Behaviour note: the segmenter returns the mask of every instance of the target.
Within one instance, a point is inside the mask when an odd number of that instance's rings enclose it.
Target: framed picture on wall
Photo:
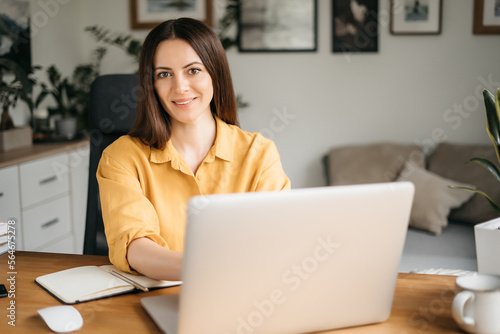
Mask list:
[[[334,53],[347,52],[378,52],[378,0],[332,0],[332,14],[333,20],[332,25],[333,33],[332,50]]]
[[[240,5],[238,19],[238,47],[240,52],[311,52],[317,50],[317,0],[241,0]]]
[[[473,34],[500,34],[500,0],[474,0],[474,7],[473,30]]]
[[[18,0],[2,0],[0,3],[0,27],[7,27],[0,36],[0,59],[17,62],[25,71],[30,71],[32,66],[31,57],[30,17],[30,2]]]
[[[190,17],[202,21],[211,26],[212,25],[213,5],[213,0],[129,0],[130,10],[130,21],[131,29],[151,29],[160,23],[166,20],[182,17]]]
[[[442,5],[442,0],[391,0],[391,33],[398,35],[420,35],[441,34],[441,29]]]

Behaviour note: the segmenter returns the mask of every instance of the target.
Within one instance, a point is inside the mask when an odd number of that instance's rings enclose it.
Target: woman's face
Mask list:
[[[211,116],[210,103],[213,97],[213,89],[212,80],[207,70],[199,57],[190,44],[183,40],[179,39],[163,40],[157,47],[154,59],[154,86],[162,105],[172,119],[172,126],[177,122],[187,124],[192,123],[209,115]]]

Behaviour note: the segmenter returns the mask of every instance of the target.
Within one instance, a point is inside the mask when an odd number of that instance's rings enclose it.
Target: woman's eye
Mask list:
[[[196,74],[200,72],[201,70],[198,68],[193,68],[189,70],[189,74]]]
[[[169,77],[170,75],[170,73],[166,72],[161,72],[157,74],[158,78],[162,78]]]

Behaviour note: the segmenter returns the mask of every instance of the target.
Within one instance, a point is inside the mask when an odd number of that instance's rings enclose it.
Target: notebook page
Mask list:
[[[82,266],[38,277],[36,281],[64,302],[69,303],[73,303],[79,301],[87,300],[103,296],[110,295],[134,289],[133,286],[94,266]]]

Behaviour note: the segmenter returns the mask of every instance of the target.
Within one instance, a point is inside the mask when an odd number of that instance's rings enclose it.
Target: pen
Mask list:
[[[112,269],[111,268],[110,273],[113,275],[118,278],[123,280],[128,283],[132,285],[136,288],[142,291],[147,292],[149,291],[149,289],[134,281],[124,276]]]

